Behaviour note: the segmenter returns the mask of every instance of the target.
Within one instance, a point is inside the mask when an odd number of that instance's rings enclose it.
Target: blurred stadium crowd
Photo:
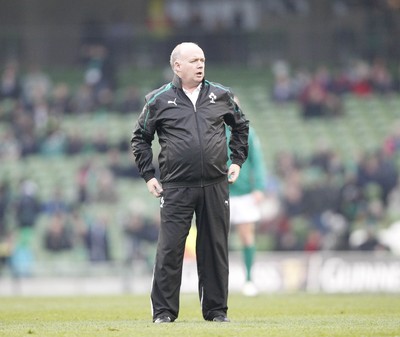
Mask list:
[[[71,261],[110,262],[114,261],[130,263],[139,258],[150,264],[158,230],[157,210],[147,207],[146,191],[133,162],[129,144],[131,127],[143,104],[143,89],[133,85],[120,86],[118,79],[118,71],[106,45],[97,40],[87,40],[81,49],[80,82],[54,81],[53,74],[37,66],[23,67],[14,57],[1,65],[0,94],[0,273],[5,265],[17,276],[31,275],[35,260],[64,256]],[[270,78],[258,80],[261,96],[251,96],[239,87],[237,93],[246,106],[250,108],[249,116],[257,131],[274,132],[263,112],[250,106],[249,101],[257,101],[258,106],[268,106],[272,115],[280,114],[292,103],[296,108],[298,118],[293,121],[299,125],[320,120],[330,123],[339,118],[346,118],[346,101],[394,102],[388,114],[392,128],[387,129],[384,137],[372,151],[360,147],[356,156],[347,161],[337,149],[324,143],[322,139],[313,139],[315,150],[308,154],[274,149],[268,142],[262,145],[271,158],[263,207],[263,218],[258,227],[258,249],[286,251],[383,250],[400,254],[398,237],[400,230],[400,124],[396,121],[400,111],[400,69],[398,64],[386,64],[385,58],[374,58],[370,61],[357,60],[335,69],[323,65],[311,71],[280,61],[273,64]],[[308,15],[308,1],[265,1],[267,15]],[[200,20],[192,15],[177,15],[186,9],[196,13],[194,5],[186,7],[178,0],[167,3],[175,27],[183,27],[189,23],[180,19]],[[230,14],[225,29],[260,22],[253,20],[257,13],[245,11],[242,16]],[[339,16],[348,13],[351,1],[334,1],[333,12]],[[291,139],[290,130],[286,130],[289,141],[296,142],[296,138]],[[216,17],[202,12],[208,20]],[[337,136],[335,140],[338,144],[344,140]]]
[[[157,238],[157,218],[143,216],[138,207],[133,206],[128,213],[118,218],[107,212],[107,205],[117,205],[122,202],[117,186],[122,179],[124,185],[139,178],[130,153],[129,133],[121,133],[111,142],[107,129],[99,128],[90,137],[80,119],[84,115],[92,119],[104,116],[103,128],[113,116],[118,116],[121,122],[132,121],[141,108],[141,99],[137,87],[117,88],[106,70],[89,58],[82,72],[82,83],[75,84],[75,90],[65,83],[52,83],[51,75],[37,68],[22,73],[16,61],[5,64],[2,69],[0,93],[0,116],[1,130],[0,157],[3,168],[0,189],[0,251],[2,260],[11,262],[14,272],[23,275],[29,273],[28,262],[34,258],[30,249],[34,239],[39,249],[52,253],[80,251],[80,257],[94,262],[115,260],[115,246],[110,251],[110,231],[120,231],[120,235],[129,241],[119,256],[124,261],[146,257],[140,245],[141,240],[154,245]],[[259,249],[286,250],[391,250],[390,241],[380,240],[379,231],[388,228],[400,215],[399,157],[400,153],[400,125],[395,125],[379,148],[372,152],[361,152],[360,158],[354,158],[351,170],[335,150],[321,143],[317,151],[306,157],[300,157],[294,152],[278,152],[269,173],[263,219],[259,226]],[[274,80],[271,89],[265,88],[265,100],[270,100],[277,106],[294,101],[298,106],[298,115],[309,118],[325,118],[329,124],[330,95],[340,102],[350,95],[362,99],[390,99],[399,95],[399,80],[380,62],[371,64],[361,63],[348,72],[342,71],[335,77],[325,68],[318,69],[313,73],[302,73],[292,78],[288,64],[280,62],[273,67]],[[36,170],[48,170],[49,190],[46,194],[29,166],[18,175],[4,169],[8,163],[18,163],[22,166],[34,157],[40,162]],[[51,173],[51,163],[53,158],[61,158],[59,170],[71,170],[68,181],[62,181]],[[104,46],[94,45],[92,52],[96,55],[105,55]],[[99,205],[89,216],[84,207]],[[75,167],[67,165],[74,158],[78,159]],[[66,121],[72,118],[72,128],[67,128]],[[312,107],[312,113],[306,112],[307,104]],[[37,230],[38,222],[42,223],[42,230]],[[118,91],[127,95],[117,96]],[[136,194],[133,188],[129,193]]]
[[[385,60],[381,58],[375,58],[371,65],[363,60],[354,60],[337,70],[332,72],[327,66],[320,66],[312,73],[304,69],[296,70],[293,75],[287,62],[277,61],[273,67],[274,80],[271,95],[271,99],[277,103],[283,103],[293,101],[298,101],[301,106],[301,113],[304,118],[321,117],[335,117],[344,114],[343,110],[342,97],[348,94],[361,98],[373,95],[387,95],[400,92],[400,68],[392,73]]]

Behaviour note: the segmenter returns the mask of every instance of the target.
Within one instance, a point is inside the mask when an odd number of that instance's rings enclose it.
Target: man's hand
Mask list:
[[[232,184],[236,181],[239,176],[240,170],[241,169],[239,165],[235,164],[231,164],[228,171],[228,181],[231,185]]]
[[[160,197],[163,191],[163,190],[161,186],[156,178],[153,178],[146,182],[149,192],[156,197]]]

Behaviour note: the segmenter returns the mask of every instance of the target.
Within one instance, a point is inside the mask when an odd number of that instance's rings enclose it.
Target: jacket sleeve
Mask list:
[[[244,163],[247,158],[248,154],[248,146],[249,126],[249,122],[246,118],[239,106],[236,103],[233,98],[233,94],[229,92],[229,113],[225,117],[225,121],[231,128],[231,135],[228,144],[231,151],[230,157],[232,164],[236,164],[240,166]]]
[[[146,98],[146,103],[137,121],[132,134],[131,142],[131,146],[137,167],[141,176],[146,182],[155,177],[155,168],[153,164],[153,159],[152,142],[154,138],[155,130],[155,122],[154,113]]]

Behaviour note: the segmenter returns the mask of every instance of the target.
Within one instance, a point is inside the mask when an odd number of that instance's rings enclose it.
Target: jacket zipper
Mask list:
[[[196,123],[197,131],[200,147],[200,156],[201,174],[201,178],[200,183],[201,181],[201,186],[202,188],[204,184],[203,180],[204,174],[203,153],[202,138],[201,139],[199,124],[198,120],[197,107],[197,102],[199,101],[200,95],[202,93],[200,93],[195,105],[192,104],[194,111]]]

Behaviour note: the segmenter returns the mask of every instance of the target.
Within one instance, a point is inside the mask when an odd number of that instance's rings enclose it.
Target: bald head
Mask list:
[[[182,81],[182,85],[185,89],[189,90],[197,87],[204,77],[205,65],[205,58],[203,50],[195,43],[191,42],[184,42],[177,45],[173,50],[170,57],[170,64],[173,71]]]
[[[170,64],[172,69],[174,70],[174,65],[176,61],[180,59],[185,55],[189,53],[193,50],[196,51],[201,50],[201,52],[203,52],[201,48],[195,43],[191,42],[182,42],[175,47],[171,53],[170,58]]]

